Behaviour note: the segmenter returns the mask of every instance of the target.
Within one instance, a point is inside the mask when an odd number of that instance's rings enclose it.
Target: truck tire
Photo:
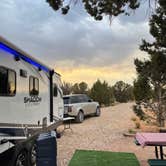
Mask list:
[[[95,116],[99,117],[101,113],[100,108],[98,106],[96,109]]]
[[[23,150],[19,152],[16,158],[15,162],[15,166],[28,166],[28,153],[24,150]]]
[[[84,120],[84,115],[83,111],[79,111],[77,116],[76,119],[77,124],[78,123],[82,123]]]

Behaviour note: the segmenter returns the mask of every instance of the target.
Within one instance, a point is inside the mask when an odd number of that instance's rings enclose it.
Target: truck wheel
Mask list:
[[[82,123],[84,120],[84,113],[81,111],[80,110],[76,118],[76,122],[78,123]]]
[[[36,151],[37,145],[34,143],[31,148],[30,151],[30,155],[29,156],[30,160],[30,164],[31,166],[35,166],[36,162]]]
[[[20,151],[16,158],[15,165],[16,166],[28,166],[28,155],[26,151],[25,150],[21,150],[23,151]]]
[[[101,112],[99,107],[96,108],[95,116],[100,116]]]

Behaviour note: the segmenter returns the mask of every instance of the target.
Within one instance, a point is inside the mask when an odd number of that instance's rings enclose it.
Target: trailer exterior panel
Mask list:
[[[44,131],[52,130],[56,130],[56,127],[62,123],[64,110],[62,94],[61,85],[60,75],[50,68],[34,58],[17,47],[8,41],[1,37],[0,38],[0,159],[4,154],[8,154],[7,152],[11,150],[14,154],[13,156],[17,158],[18,154],[22,153],[26,156],[25,149],[30,149],[34,142],[34,140],[38,134]],[[8,144],[13,145],[7,148]],[[14,158],[12,162],[16,161]]]

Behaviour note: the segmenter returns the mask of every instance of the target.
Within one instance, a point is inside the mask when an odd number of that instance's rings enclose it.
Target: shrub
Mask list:
[[[131,134],[136,134],[136,131],[132,129],[130,129],[127,131]]]
[[[141,126],[139,121],[135,121],[135,127],[136,129],[140,129]]]
[[[141,108],[141,106],[139,105],[134,105],[133,108],[134,113],[141,119],[139,120],[145,120],[145,114]]]
[[[136,117],[132,117],[131,119],[132,121],[136,121],[138,119]]]

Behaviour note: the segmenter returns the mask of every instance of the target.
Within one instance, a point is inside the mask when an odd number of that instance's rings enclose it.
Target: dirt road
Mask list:
[[[147,159],[154,158],[154,147],[147,147],[143,148],[135,145],[134,143],[134,139],[129,137],[123,137],[123,133],[128,131],[129,128],[133,128],[134,125],[130,118],[134,116],[132,109],[132,103],[128,103],[126,104],[120,104],[112,107],[102,108],[100,117],[95,117],[87,118],[84,122],[80,124],[72,123],[71,128],[73,130],[65,130],[63,136],[58,141],[58,166],[67,166],[75,151],[77,149],[100,150],[105,151],[128,152],[135,153],[141,164],[141,166],[147,166]]]

